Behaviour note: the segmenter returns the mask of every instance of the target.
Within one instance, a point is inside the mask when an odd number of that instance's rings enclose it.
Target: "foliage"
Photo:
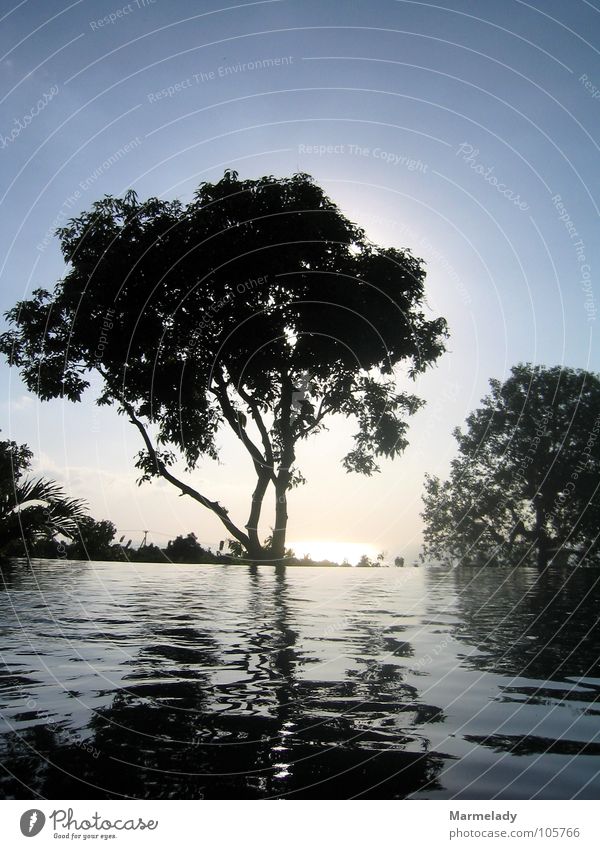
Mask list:
[[[244,547],[240,541],[232,539],[227,540],[228,549],[232,557],[242,558],[244,554]]]
[[[600,383],[598,375],[581,370],[518,364],[505,382],[490,380],[491,392],[467,419],[465,430],[455,429],[459,455],[452,461],[449,479],[443,481],[433,476],[427,477],[424,501],[425,537],[424,558],[463,563],[511,563],[529,560],[534,554],[541,568],[552,562],[596,563],[600,560],[597,521],[599,507],[600,453]]]
[[[152,542],[151,544],[142,545],[134,552],[133,559],[140,562],[159,562],[163,563],[166,562],[165,552]]]
[[[172,562],[179,563],[195,563],[206,562],[206,556],[210,553],[199,544],[196,534],[192,532],[185,536],[179,535],[175,539],[168,542],[165,553],[167,558]]]
[[[338,414],[355,421],[354,445],[343,459],[345,469],[369,475],[377,471],[380,457],[395,458],[406,446],[407,420],[423,403],[414,395],[398,390],[398,368],[404,365],[412,378],[427,369],[441,355],[447,326],[442,318],[427,320],[424,311],[424,267],[409,251],[374,246],[305,173],[282,179],[239,180],[235,171],[227,171],[219,183],[202,183],[189,205],[153,198],[140,203],[132,190],[122,198],[106,197],[58,232],[68,271],[52,292],[39,289],[7,314],[11,327],[0,339],[0,348],[20,371],[28,388],[44,400],[59,397],[79,402],[95,371],[103,379],[98,404],[115,404],[138,430],[144,446],[137,463],[143,481],[159,476],[218,516],[230,535],[254,558],[284,556],[288,491],[305,480],[295,465],[297,443],[324,428],[328,417]],[[247,451],[257,477],[248,521],[241,527],[232,520],[226,509],[173,472],[173,462],[180,456],[191,473],[202,457],[219,458],[217,437],[222,427],[230,427]],[[274,489],[275,521],[270,545],[260,541],[259,525],[264,497]]]
[[[85,517],[85,507],[82,501],[68,498],[60,485],[45,478],[33,478],[25,476],[31,465],[32,453],[26,445],[19,445],[13,441],[0,441],[0,553],[18,555],[26,554],[36,541],[52,539],[58,535],[71,538],[77,533],[77,523]]]
[[[367,554],[362,554],[356,566],[361,567],[375,567],[379,565],[379,562],[370,558]]]
[[[112,560],[114,555],[113,548],[113,541],[116,534],[116,526],[108,520],[96,520],[91,517],[87,516],[78,521],[78,535],[72,544],[68,546],[68,558],[73,559],[96,560]]]

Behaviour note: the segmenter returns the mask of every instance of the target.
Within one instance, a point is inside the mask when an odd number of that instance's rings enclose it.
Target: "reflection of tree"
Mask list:
[[[573,756],[585,755],[600,756],[600,743],[548,738],[530,735],[507,735],[495,734],[484,737],[480,735],[465,735],[464,739],[492,749],[499,754],[507,752],[513,755],[519,755],[523,756],[540,754]]]
[[[480,654],[465,658],[465,662],[479,669],[505,674],[547,680],[563,680],[568,676],[587,676],[596,677],[600,676],[598,601],[600,586],[600,574],[595,570],[562,570],[541,575],[530,569],[516,569],[509,572],[494,570],[459,568],[453,572],[462,624],[456,634],[457,638],[477,647]]]
[[[271,772],[261,779],[267,795],[289,794],[294,797],[349,797],[360,794],[382,797],[407,794],[434,777],[441,764],[433,758],[400,750],[416,738],[404,729],[442,715],[438,709],[419,704],[416,692],[402,683],[399,668],[392,663],[379,663],[368,655],[380,655],[382,650],[389,655],[404,656],[412,651],[408,644],[393,637],[382,637],[375,623],[357,628],[364,669],[341,680],[332,682],[311,681],[297,675],[297,670],[309,661],[297,648],[298,634],[288,625],[292,618],[285,567],[278,567],[274,575],[254,569],[250,601],[251,621],[263,624],[252,637],[251,645],[255,651],[249,653],[245,668],[254,670],[251,687],[261,694],[271,693],[270,716],[274,718],[277,732],[264,742],[270,749]],[[274,588],[261,586],[265,579],[274,582]]]
[[[128,676],[123,687],[116,692],[109,707],[95,712],[82,740],[63,724],[48,717],[46,723],[7,735],[0,759],[4,773],[4,795],[29,798],[33,792],[51,798],[110,798],[114,796],[154,798],[197,795],[196,789],[198,766],[194,759],[205,737],[210,738],[210,729],[201,726],[211,685],[209,672],[201,673],[198,669],[209,669],[218,662],[218,647],[210,633],[192,628],[149,622],[147,646],[140,650],[141,665]]]
[[[38,726],[12,736],[2,758],[5,771],[17,777],[5,779],[4,795],[27,797],[33,792],[52,798],[102,798],[120,796],[142,798],[259,798],[279,796],[326,798],[348,798],[359,794],[376,798],[403,797],[425,785],[434,786],[442,760],[430,752],[420,725],[443,718],[438,708],[420,704],[417,691],[402,681],[402,669],[393,659],[409,656],[413,649],[392,630],[378,629],[377,623],[356,626],[353,647],[361,657],[361,667],[337,682],[308,681],[298,673],[307,661],[299,648],[285,568],[249,567],[247,616],[241,617],[253,630],[236,629],[232,643],[220,644],[214,633],[179,623],[153,623],[124,686],[113,697],[110,706],[94,714],[86,747],[57,727]],[[230,679],[218,678],[224,669]]]
[[[513,756],[541,754],[565,755],[600,755],[600,744],[575,739],[588,731],[580,731],[577,722],[591,715],[599,715],[600,688],[596,680],[600,677],[598,598],[600,575],[594,570],[559,570],[541,575],[536,570],[519,568],[509,572],[482,568],[478,570],[463,568],[453,571],[461,623],[454,636],[476,650],[470,650],[462,659],[463,666],[512,678],[500,690],[497,701],[514,704],[513,710],[521,711],[524,705],[534,706],[549,714],[559,705],[574,714],[565,735],[555,739],[534,731],[541,721],[528,733],[513,733],[509,724],[487,735],[465,735],[464,740]],[[510,716],[510,707],[504,716]]]

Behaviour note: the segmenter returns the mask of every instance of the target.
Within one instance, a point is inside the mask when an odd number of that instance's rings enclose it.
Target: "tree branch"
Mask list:
[[[184,494],[189,496],[217,515],[228,531],[247,548],[250,538],[234,524],[229,517],[226,509],[217,502],[212,501],[171,473],[158,455],[142,422],[138,419],[133,406],[120,397],[120,402],[127,413],[132,424],[136,426],[156,467],[158,474],[177,488]]]
[[[491,525],[482,517],[478,517],[473,523],[473,525],[487,531],[495,542],[499,545],[503,545],[508,541],[503,537],[501,536],[495,528]]]
[[[225,417],[231,428],[245,446],[251,457],[254,463],[257,475],[260,475],[263,469],[268,468],[269,464],[258,448],[250,438],[247,433],[235,411],[227,394],[227,387],[221,376],[215,378],[218,388],[218,390],[211,387],[210,391],[214,394],[218,401]]]
[[[267,429],[261,416],[259,408],[254,398],[247,393],[241,386],[237,386],[236,390],[240,396],[247,404],[251,411],[253,419],[256,424],[260,434],[264,449],[266,462],[273,474],[274,479],[274,459],[272,446]]]
[[[310,425],[303,428],[297,429],[296,434],[297,438],[301,438],[316,429],[321,422],[328,413],[331,412],[331,407],[324,406],[327,396],[324,395],[319,404],[318,410],[314,420]]]

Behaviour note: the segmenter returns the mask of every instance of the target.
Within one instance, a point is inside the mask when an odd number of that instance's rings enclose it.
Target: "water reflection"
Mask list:
[[[470,643],[475,642],[480,653],[476,661],[477,667],[504,674],[551,680],[561,680],[567,677],[600,677],[600,573],[595,570],[558,570],[541,574],[534,570],[516,569],[511,571],[462,569],[453,572],[461,624],[456,633]]]
[[[459,697],[455,699],[447,686],[445,699],[453,738],[436,740],[441,749],[457,754],[461,761],[445,768],[441,777],[447,795],[460,798],[597,798],[600,787],[600,623],[600,573],[592,570],[562,571],[540,574],[537,570],[517,569],[512,571],[462,568],[448,572],[428,570],[428,596],[434,600],[451,586],[452,612],[456,620],[447,654]]]
[[[600,677],[599,648],[600,576],[591,570],[542,576],[535,570],[416,570],[280,569],[262,568],[61,563],[40,562],[31,568],[23,563],[1,569],[5,586],[0,598],[1,678],[0,792],[9,797],[90,798],[251,798],[290,797],[598,798],[600,770]]]
[[[8,797],[92,798],[115,797],[240,798],[291,797],[296,798],[403,797],[424,787],[440,788],[437,778],[445,759],[432,751],[425,725],[443,722],[443,711],[420,698],[418,687],[405,681],[405,665],[415,652],[403,633],[406,628],[385,583],[369,580],[346,599],[347,583],[311,570],[226,567],[193,567],[174,570],[167,586],[164,567],[139,568],[137,576],[123,576],[123,566],[85,567],[74,598],[68,606],[51,587],[70,566],[38,563],[33,571],[25,568],[4,572],[7,584],[6,673],[2,680],[3,710],[7,726],[2,750],[3,792]],[[319,600],[328,597],[339,609],[335,620]]]

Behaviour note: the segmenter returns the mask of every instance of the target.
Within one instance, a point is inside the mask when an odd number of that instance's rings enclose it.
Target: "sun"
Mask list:
[[[355,565],[364,553],[370,558],[375,558],[377,554],[375,547],[369,543],[351,542],[345,542],[333,540],[301,540],[289,542],[289,546],[298,558],[308,555],[314,561],[327,560],[338,563],[346,562]]]

